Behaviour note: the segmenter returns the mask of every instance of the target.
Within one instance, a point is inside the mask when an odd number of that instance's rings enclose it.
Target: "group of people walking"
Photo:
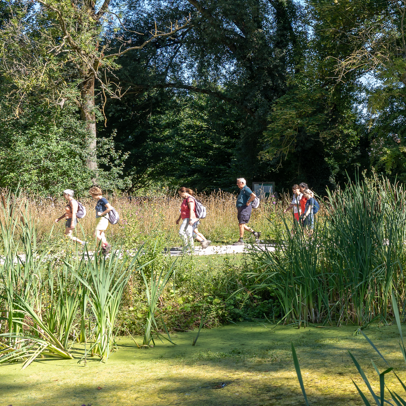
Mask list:
[[[194,238],[200,243],[204,250],[212,243],[198,229],[203,214],[198,215],[198,207],[205,207],[194,197],[194,193],[190,188],[182,187],[177,191],[182,200],[179,216],[175,224],[181,223],[179,234],[184,244],[184,252],[194,252]],[[292,185],[293,199],[290,205],[283,213],[293,209],[294,219],[304,227],[310,235],[313,231],[315,222],[315,216],[320,206],[306,183]],[[244,245],[244,231],[251,233],[258,243],[261,233],[248,226],[252,212],[253,204],[257,197],[253,191],[248,187],[244,178],[237,178],[237,185],[240,190],[236,201],[237,217],[239,228],[239,239],[233,245]],[[105,233],[109,224],[109,213],[114,209],[103,195],[100,187],[94,186],[88,192],[96,201],[95,214],[97,221],[95,236],[101,245],[102,252],[106,254],[110,251],[111,246],[107,241]],[[85,209],[74,197],[74,191],[70,189],[65,189],[62,194],[67,201],[64,214],[55,220],[56,223],[65,218],[65,235],[74,241],[84,246],[87,243],[74,236],[73,232],[78,223],[78,218],[85,216]]]
[[[294,217],[297,222],[302,225],[309,235],[313,233],[315,221],[315,216],[319,209],[319,204],[315,198],[313,192],[311,191],[306,183],[303,182],[298,185],[296,184],[292,186],[293,197],[292,201],[288,208],[284,210],[284,214],[288,211],[293,209]]]
[[[181,187],[178,191],[179,196],[183,199],[181,205],[179,218],[175,221],[177,225],[182,220],[179,233],[184,243],[184,250],[188,252],[193,252],[194,248],[194,238],[199,241],[203,249],[207,248],[212,241],[206,239],[198,230],[200,222],[196,209],[198,202],[193,195],[193,191],[189,188]],[[245,231],[252,233],[256,240],[259,240],[261,233],[248,226],[252,210],[252,204],[255,200],[256,196],[246,184],[245,178],[238,178],[237,182],[240,192],[237,198],[236,206],[237,210],[237,217],[239,224],[240,239],[233,245],[244,245],[243,237]]]
[[[107,241],[105,233],[109,224],[108,214],[113,208],[107,200],[102,194],[102,190],[98,186],[94,186],[89,190],[89,194],[97,201],[95,208],[97,223],[95,230],[95,236],[100,243],[102,252],[105,254],[109,253],[111,249],[111,245]],[[80,210],[85,211],[84,207],[74,198],[74,191],[70,189],[63,190],[63,196],[67,201],[64,214],[55,220],[56,223],[65,218],[65,235],[74,241],[84,246],[86,242],[81,240],[72,234],[78,223],[79,214]],[[86,214],[82,212],[83,216]]]
[[[190,252],[194,250],[194,238],[201,243],[202,248],[206,248],[210,245],[211,241],[206,239],[198,230],[200,220],[196,212],[196,207],[197,201],[192,190],[188,188],[182,187],[178,191],[179,195],[183,200],[181,205],[179,218],[176,220],[176,224],[182,221],[179,233],[184,243],[184,250]],[[319,204],[306,183],[303,182],[298,185],[296,184],[292,186],[293,195],[293,199],[290,205],[284,212],[285,213],[293,209],[295,221],[301,224],[310,236],[313,232],[315,221],[315,216],[319,209]],[[248,225],[252,213],[253,203],[257,197],[253,191],[248,187],[244,178],[237,178],[237,185],[240,191],[237,197],[236,205],[240,239],[232,245],[244,245],[244,235],[245,231],[251,233],[258,242],[262,232],[255,230]]]

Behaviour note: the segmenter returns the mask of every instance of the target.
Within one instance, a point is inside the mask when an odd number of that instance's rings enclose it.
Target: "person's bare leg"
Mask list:
[[[243,239],[244,234],[244,230],[246,230],[252,233],[254,232],[254,230],[245,224],[239,224],[240,234],[240,238]]]
[[[73,236],[73,229],[71,228],[66,228],[65,231],[65,235],[71,239],[71,240],[81,244],[84,244],[84,242],[77,238],[78,237]]]
[[[241,239],[243,239],[245,227],[246,227],[245,224],[239,224],[240,238]]]
[[[211,241],[206,239],[203,234],[199,232],[197,228],[195,228],[194,233],[196,239],[201,245],[203,249],[206,249],[211,243]]]
[[[197,237],[195,237],[198,242],[201,242],[207,239],[203,236],[203,234],[199,232],[197,228],[194,231],[194,232],[196,236]]]
[[[104,231],[102,230],[96,230],[96,234],[95,232],[96,237],[102,244],[103,245],[107,244],[107,242]]]
[[[205,239],[202,235],[201,233],[196,233],[195,239],[199,242],[201,242],[205,240]]]

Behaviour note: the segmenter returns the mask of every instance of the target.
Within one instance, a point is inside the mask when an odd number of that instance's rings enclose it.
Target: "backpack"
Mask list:
[[[78,208],[76,215],[77,218],[80,219],[84,218],[86,215],[86,209],[83,205],[83,204],[78,201],[77,200]]]
[[[315,204],[313,208],[313,214],[315,214],[319,211],[320,207],[319,202],[318,204],[317,200],[313,199],[315,200]]]
[[[114,208],[110,208],[112,209],[108,212],[108,218],[109,222],[113,225],[117,224],[120,218],[118,213]]]
[[[258,208],[260,204],[260,200],[259,197],[256,196],[254,200],[253,202],[252,200],[251,206],[252,204],[252,208],[256,209]]]
[[[206,208],[200,201],[193,197],[192,197],[195,201],[195,210],[196,214],[199,219],[204,219],[206,216],[207,212]]]

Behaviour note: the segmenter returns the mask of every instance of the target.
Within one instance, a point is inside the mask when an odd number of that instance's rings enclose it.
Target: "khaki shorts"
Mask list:
[[[97,223],[96,230],[99,231],[105,231],[107,228],[109,224],[107,217],[100,217],[99,220],[98,225]]]

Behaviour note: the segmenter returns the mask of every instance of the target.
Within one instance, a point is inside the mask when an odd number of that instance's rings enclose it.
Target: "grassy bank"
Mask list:
[[[290,348],[291,341],[296,346],[309,399],[312,405],[354,406],[363,404],[351,380],[365,388],[346,350],[351,351],[363,365],[364,370],[376,389],[375,372],[370,362],[371,357],[380,368],[382,361],[360,335],[354,335],[354,327],[299,329],[287,326],[279,326],[275,329],[270,324],[240,323],[202,332],[196,346],[191,345],[197,331],[174,334],[175,346],[159,343],[155,348],[147,350],[138,349],[130,337],[117,340],[119,351],[114,352],[106,365],[89,358],[87,365],[78,365],[76,360],[67,361],[49,360],[39,361],[26,370],[21,371],[21,365],[13,364],[0,367],[0,391],[3,404],[16,406],[54,404],[63,406],[84,405],[101,406],[113,404],[128,405],[243,405],[257,406],[264,405],[299,405],[304,404],[294,368]],[[405,380],[406,374],[402,371],[403,363],[398,346],[398,334],[394,326],[382,327],[374,326],[365,331],[390,361],[392,366],[400,368],[400,378]],[[388,376],[388,386],[401,391],[395,380]],[[83,354],[83,346],[75,346],[75,355]],[[139,343],[143,337],[134,337]]]

